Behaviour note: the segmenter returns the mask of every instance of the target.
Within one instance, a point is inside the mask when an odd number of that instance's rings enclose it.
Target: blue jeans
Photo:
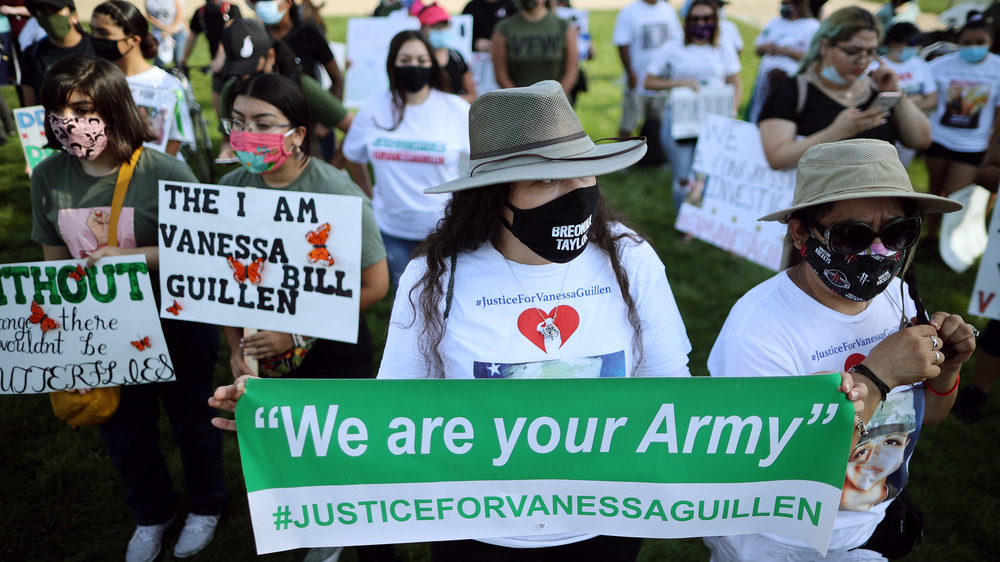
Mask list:
[[[172,439],[179,446],[183,467],[188,509],[192,513],[202,515],[218,515],[222,513],[227,495],[224,483],[222,441],[221,432],[210,424],[215,412],[206,402],[214,391],[214,372],[219,342],[219,329],[211,325],[163,319],[161,324],[176,375],[174,382],[122,386],[120,406],[113,417],[99,428],[108,455],[127,487],[125,502],[139,525],[162,524],[175,514],[177,501],[168,468],[159,446],[159,409],[161,401],[170,421]]]
[[[391,284],[393,288],[398,287],[400,277],[409,262],[414,250],[421,241],[398,238],[387,234],[383,231],[381,234],[387,254],[387,264],[389,271]]]
[[[679,212],[680,205],[684,199],[687,189],[680,186],[680,180],[688,181],[691,175],[696,143],[696,139],[686,139],[679,142],[672,137],[671,130],[672,120],[668,105],[664,110],[661,122],[660,139],[670,163],[673,179],[673,196],[676,212]]]

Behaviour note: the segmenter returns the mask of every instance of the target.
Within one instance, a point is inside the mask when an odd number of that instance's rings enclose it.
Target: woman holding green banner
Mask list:
[[[896,276],[911,263],[925,213],[955,212],[962,205],[944,198],[915,192],[892,143],[868,139],[822,144],[810,148],[799,162],[793,205],[761,218],[788,224],[788,237],[804,261],[750,290],[733,308],[710,354],[708,365],[711,376],[791,376],[833,371],[848,372],[868,389],[856,421],[855,444],[851,452],[839,511],[836,517],[827,560],[881,560],[906,554],[916,537],[911,523],[896,516],[876,541],[870,540],[883,517],[887,522],[904,502],[909,460],[923,424],[940,424],[954,404],[961,366],[976,348],[974,328],[959,316],[940,311],[928,317],[911,275],[904,284]],[[737,536],[706,537],[713,561],[816,560],[819,554],[805,544],[776,534],[763,533]]]

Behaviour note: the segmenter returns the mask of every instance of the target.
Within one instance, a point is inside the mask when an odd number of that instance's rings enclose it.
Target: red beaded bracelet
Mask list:
[[[941,393],[936,391],[931,387],[929,383],[925,383],[925,386],[933,395],[941,397],[949,396],[956,391],[959,385],[960,379],[960,373],[955,382],[953,387],[945,393]]]

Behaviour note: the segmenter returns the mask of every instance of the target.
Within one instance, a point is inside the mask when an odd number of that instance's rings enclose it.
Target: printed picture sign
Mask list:
[[[175,119],[175,107],[177,103],[177,93],[172,90],[130,84],[129,86],[135,103],[142,117],[156,137],[154,140],[144,143],[144,146],[163,152],[169,140],[171,124]]]
[[[671,130],[674,139],[686,139],[698,137],[705,121],[710,115],[728,116],[732,113],[734,89],[731,84],[703,86],[697,91],[687,87],[671,88],[668,102],[671,114]]]
[[[15,118],[18,135],[21,143],[28,169],[29,174],[40,161],[56,151],[45,147],[48,141],[45,135],[45,111],[42,105],[14,109],[13,113]]]
[[[483,380],[316,380],[250,379],[236,409],[239,443],[257,549],[260,554],[303,547],[343,546],[579,532],[638,537],[673,538],[769,532],[804,541],[825,556],[840,503],[855,410],[838,389],[840,374],[794,377]]]
[[[159,197],[159,256],[162,317],[230,326],[259,328],[352,343],[357,341],[360,294],[361,230],[361,198],[348,196],[161,181]]]
[[[175,376],[156,310],[145,257],[121,256],[100,259],[95,267],[83,268],[85,261],[61,260],[0,265],[0,394],[35,394],[75,389],[172,381]]]
[[[708,115],[705,121],[697,143],[693,167],[695,174],[691,181],[691,190],[682,206],[675,226],[679,230],[775,271],[779,270],[786,226],[777,222],[761,222],[756,219],[773,211],[790,206],[794,192],[795,170],[773,170],[766,161],[761,144],[759,130],[753,124],[717,115]]]

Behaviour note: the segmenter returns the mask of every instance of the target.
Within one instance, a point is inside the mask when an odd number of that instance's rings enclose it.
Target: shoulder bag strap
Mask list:
[[[116,185],[113,197],[109,227],[108,246],[118,246],[117,233],[117,227],[118,221],[123,205],[125,196],[135,167],[142,150],[141,146],[133,152],[129,161],[121,165],[119,169]]]

